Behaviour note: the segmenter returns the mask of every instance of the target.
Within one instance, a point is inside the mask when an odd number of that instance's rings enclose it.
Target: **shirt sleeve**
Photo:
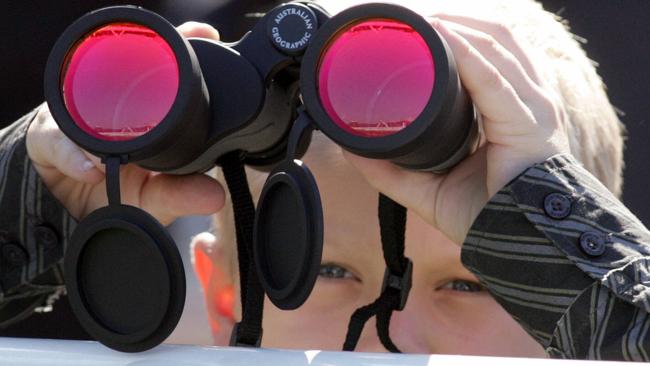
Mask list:
[[[570,155],[559,155],[528,169],[509,183],[492,198],[476,219],[463,245],[461,257],[465,266],[480,278],[497,301],[541,344],[551,357],[644,361],[650,361],[649,313],[650,309],[650,233],[634,215]]]
[[[37,108],[14,123],[0,131],[0,327],[5,327],[28,316],[35,311],[47,311],[53,301],[65,292],[61,264],[67,241],[77,223],[46,188],[34,168],[27,154],[25,141],[27,129],[37,114]]]

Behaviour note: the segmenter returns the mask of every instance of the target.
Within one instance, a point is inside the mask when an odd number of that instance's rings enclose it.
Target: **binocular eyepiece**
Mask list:
[[[65,262],[70,299],[77,316],[91,334],[110,347],[125,351],[138,351],[150,348],[166,339],[181,315],[185,290],[182,265],[173,241],[154,218],[134,207],[122,205],[119,198],[119,164],[134,163],[151,170],[175,174],[204,172],[216,165],[224,155],[238,151],[245,164],[273,167],[259,202],[256,216],[254,254],[255,264],[265,291],[277,307],[290,310],[304,303],[316,279],[322,248],[322,209],[315,180],[305,165],[295,160],[304,153],[312,129],[320,130],[339,146],[363,157],[388,160],[404,168],[439,172],[448,170],[469,154],[478,142],[478,115],[459,78],[452,55],[445,42],[425,19],[404,7],[386,4],[359,5],[331,17],[320,6],[308,1],[283,4],[268,12],[239,42],[227,43],[198,38],[185,39],[167,20],[152,12],[133,6],[110,7],[91,12],[73,23],[58,40],[48,59],[44,84],[47,103],[61,130],[78,145],[103,159],[107,166],[109,206],[94,212],[80,223],[71,240]],[[110,269],[121,274],[105,277]],[[296,256],[287,266],[286,255]],[[123,288],[117,301],[115,288]]]

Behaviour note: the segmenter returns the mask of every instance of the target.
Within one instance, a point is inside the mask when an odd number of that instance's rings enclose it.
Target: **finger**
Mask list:
[[[68,137],[63,134],[54,121],[47,108],[43,108],[39,113],[31,126],[30,125],[28,148],[32,162],[41,168],[46,171],[57,171],[75,180],[82,182],[95,184],[99,182],[104,178],[104,174],[96,168],[92,161],[89,160],[80,148],[71,141]]]
[[[532,113],[519,97],[511,85],[490,62],[485,59],[468,41],[445,26],[441,21],[435,19],[430,22],[445,39],[453,53],[461,80],[478,108],[487,120],[493,121],[484,125],[486,136],[489,142],[507,144],[509,138],[530,134],[531,128],[536,125],[536,121]]]
[[[96,168],[100,171],[105,174],[105,165],[102,163],[100,158],[92,154],[87,151],[82,149],[82,151],[88,160],[90,160]]]
[[[435,204],[438,188],[443,177],[426,172],[409,171],[401,168],[385,160],[377,160],[364,158],[343,150],[343,155],[353,166],[359,170],[371,186],[402,205],[411,209],[425,220],[435,227],[437,227],[435,216]]]
[[[436,17],[469,27],[490,35],[495,39],[517,58],[521,63],[527,74],[536,84],[540,86],[544,85],[544,80],[541,76],[541,72],[537,68],[532,60],[529,56],[532,50],[523,46],[520,42],[516,40],[511,30],[502,23],[460,15],[444,14],[436,14]]]
[[[104,174],[100,170],[96,168],[94,163],[88,159],[81,149],[65,136],[61,136],[52,146],[52,162],[55,167],[64,174],[78,181],[87,183],[96,184],[104,179]]]
[[[442,23],[452,31],[461,36],[466,40],[489,62],[496,67],[499,72],[512,86],[525,104],[535,103],[543,97],[540,87],[531,79],[518,59],[498,41],[491,35],[467,27],[463,25],[442,20]]]
[[[181,176],[162,174],[151,174],[148,180],[144,183],[140,197],[140,207],[154,216],[162,223],[166,225],[181,216],[214,214],[224,206],[225,193],[221,185],[213,178],[203,174],[197,174]]]
[[[208,24],[190,21],[182,24],[176,28],[181,34],[187,38],[204,38],[211,39],[216,41],[220,41],[220,34],[215,28]]]

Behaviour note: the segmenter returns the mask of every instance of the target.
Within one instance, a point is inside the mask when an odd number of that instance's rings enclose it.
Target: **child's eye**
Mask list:
[[[332,263],[324,263],[320,265],[319,276],[324,278],[331,279],[346,279],[359,280],[353,273],[349,271],[345,268],[339,265]]]
[[[476,282],[464,280],[453,280],[448,282],[444,285],[438,288],[439,291],[444,289],[456,291],[469,292],[478,292],[486,290],[484,286]]]

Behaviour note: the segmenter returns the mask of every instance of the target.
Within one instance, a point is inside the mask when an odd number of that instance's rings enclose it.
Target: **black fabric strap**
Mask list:
[[[380,230],[384,259],[390,272],[396,275],[403,275],[406,271],[408,263],[408,259],[404,256],[405,244],[405,230],[407,209],[403,206],[384,195],[379,193],[378,213],[380,222]]]
[[[105,165],[106,186],[108,199],[108,204],[111,206],[118,206],[121,204],[120,181],[120,167],[122,163],[121,158],[117,156],[108,156],[102,161]]]
[[[366,322],[373,316],[377,314],[382,302],[385,302],[385,298],[381,296],[371,304],[358,308],[353,314],[350,319],[347,333],[343,349],[345,351],[354,351],[362,332]]]
[[[393,311],[396,310],[399,303],[399,294],[395,294],[392,290],[388,291],[384,291],[381,295],[385,295],[388,299],[385,306],[382,306],[379,310],[376,316],[376,325],[377,333],[383,346],[390,352],[397,353],[401,353],[390,337],[389,331],[390,321]]]
[[[233,207],[236,232],[240,280],[240,289],[242,309],[242,321],[234,326],[230,346],[245,346],[260,347],[262,332],[262,320],[264,300],[264,292],[254,267],[252,256],[253,234],[255,211],[253,200],[251,195],[241,154],[237,152],[232,152],[223,156],[219,161],[224,173],[225,178],[231,197]]]
[[[404,247],[406,216],[406,208],[380,193],[378,212],[379,217],[382,246],[384,258],[387,266],[381,294],[374,302],[358,309],[351,315],[343,351],[354,351],[366,323],[372,316],[376,316],[376,323],[377,333],[384,347],[391,352],[399,353],[400,351],[391,340],[389,333],[390,319],[394,310],[402,310],[405,304],[411,286],[412,262],[404,256]]]

